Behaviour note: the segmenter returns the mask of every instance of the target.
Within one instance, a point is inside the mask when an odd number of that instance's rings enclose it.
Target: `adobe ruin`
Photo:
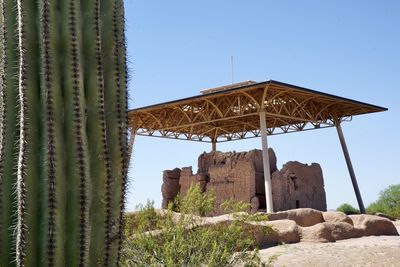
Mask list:
[[[191,184],[195,183],[199,184],[202,191],[205,192],[214,191],[216,196],[216,203],[217,207],[223,202],[228,199],[232,199],[245,202],[250,203],[252,212],[266,209],[265,204],[265,195],[264,178],[262,156],[262,151],[257,149],[246,152],[225,152],[215,151],[201,154],[198,159],[198,169],[196,174],[193,174],[192,167],[176,168],[172,170],[165,170],[163,173],[163,183],[161,188],[163,199],[162,205],[165,209],[169,202],[180,193],[183,197],[187,192]],[[272,186],[272,198],[275,211],[280,211],[298,208],[311,208],[323,211],[326,211],[326,200],[322,170],[319,164],[313,162],[311,165],[305,164],[295,161],[291,161],[284,164],[281,170],[277,170],[277,162],[275,152],[271,148],[268,150],[270,161],[270,166]],[[224,213],[220,209],[219,214]]]

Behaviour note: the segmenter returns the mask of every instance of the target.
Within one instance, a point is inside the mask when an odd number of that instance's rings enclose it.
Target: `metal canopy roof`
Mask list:
[[[138,135],[207,142],[221,142],[256,137],[260,136],[260,124],[259,113],[265,111],[266,116],[267,134],[271,135],[329,127],[335,126],[335,121],[342,121],[351,120],[352,116],[357,115],[383,111],[388,110],[386,108],[316,91],[305,88],[272,80],[259,83],[246,82],[225,90],[205,90],[205,94],[135,109],[129,111],[129,123],[134,132]]]

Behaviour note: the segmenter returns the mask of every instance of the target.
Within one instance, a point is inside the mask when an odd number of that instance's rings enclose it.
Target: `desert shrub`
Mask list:
[[[386,190],[381,191],[379,197],[377,201],[370,204],[367,208],[367,212],[372,214],[375,213],[379,212],[384,213],[392,217],[396,218],[400,218],[400,184],[396,184],[398,185],[392,185],[385,189]]]
[[[182,198],[179,194],[171,204],[170,202],[168,209],[184,214],[188,214],[202,216],[206,216],[210,214],[214,209],[215,200],[215,196],[214,192],[210,192],[206,194],[203,193],[198,185],[192,185],[189,189],[185,197]]]
[[[347,203],[345,203],[341,205],[335,210],[345,213],[347,215],[355,214],[359,214],[360,212],[359,210],[355,208],[351,205]]]
[[[214,212],[215,194],[203,194],[198,186],[192,186],[185,197],[179,197],[172,203],[164,213],[162,217],[158,217],[155,222],[151,215],[157,214],[154,209],[152,201],[147,203],[136,216],[136,220],[129,222],[134,224],[135,231],[127,231],[122,253],[122,263],[126,266],[217,266],[233,266],[239,262],[245,266],[263,266],[260,260],[254,237],[257,231],[263,231],[262,234],[268,234],[271,230],[269,226],[259,227],[251,227],[245,222],[267,220],[266,216],[258,214],[252,215],[241,211],[246,211],[248,206],[242,203],[228,201],[223,204],[224,208],[228,211],[240,212],[235,215],[233,220],[222,223],[207,225],[200,225],[201,216]],[[179,210],[181,214],[177,214],[173,210]],[[153,231],[144,231],[147,229],[158,229]],[[146,215],[140,215],[141,211]]]
[[[154,207],[154,201],[147,200],[149,201],[144,205],[141,204],[136,207],[136,209],[141,211],[137,212],[129,213],[125,214],[125,223],[126,227],[124,232],[126,236],[132,235],[136,230],[141,231],[149,231],[154,230],[158,228],[162,217],[161,215],[157,213]]]

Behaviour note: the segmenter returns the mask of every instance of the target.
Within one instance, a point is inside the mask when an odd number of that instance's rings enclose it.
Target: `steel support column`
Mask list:
[[[265,112],[260,112],[259,115],[260,121],[260,125],[262,144],[263,167],[264,171],[265,194],[266,200],[266,209],[268,213],[274,212],[273,211],[272,191],[271,189],[272,187],[270,174],[269,155],[268,151],[267,134],[266,121]]]
[[[128,145],[127,150],[127,165],[129,168],[129,164],[130,162],[133,149],[133,147],[135,139],[136,132],[133,128],[129,128],[130,133]]]
[[[335,123],[339,138],[343,152],[346,162],[351,179],[352,183],[356,196],[359,208],[361,213],[365,214],[365,210],[356,178],[352,164],[348,150],[343,133],[340,122],[339,120],[336,120]]]

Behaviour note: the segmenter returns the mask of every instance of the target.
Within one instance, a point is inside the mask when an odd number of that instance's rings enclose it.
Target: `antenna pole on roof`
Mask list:
[[[232,80],[231,82],[233,85],[234,81],[234,73],[233,60],[233,56],[231,56],[231,76]]]

